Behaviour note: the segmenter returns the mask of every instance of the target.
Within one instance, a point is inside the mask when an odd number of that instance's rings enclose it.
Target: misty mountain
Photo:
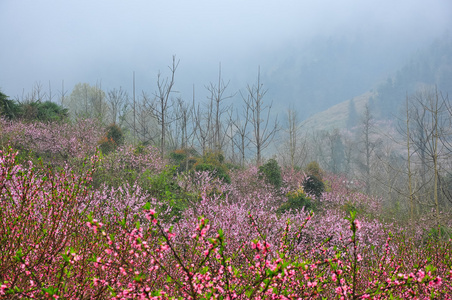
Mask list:
[[[365,104],[369,103],[374,116],[379,119],[394,119],[405,101],[406,95],[409,95],[422,88],[435,86],[445,97],[452,92],[452,37],[446,34],[436,40],[426,47],[413,53],[406,63],[391,73],[383,80],[371,82],[370,78],[357,78],[355,89],[350,85],[350,90],[342,88],[339,84],[335,85],[337,93],[335,98],[333,89],[324,91],[323,94],[333,93],[330,99],[331,106],[305,119],[305,130],[330,130],[334,128],[344,128],[352,123],[356,123],[359,119],[359,115],[363,112]],[[311,111],[323,107],[323,103],[313,100],[313,105],[308,107]],[[358,115],[351,120],[351,108],[355,109]],[[339,98],[339,94],[347,100],[334,103],[334,100]],[[350,82],[349,78],[339,79],[340,82]],[[360,91],[367,84],[370,88],[364,92]],[[311,93],[316,92],[312,88]],[[377,76],[376,72],[373,76]]]
[[[426,87],[434,87],[445,96],[452,93],[452,38],[449,34],[445,34],[440,38],[436,39],[430,46],[418,52],[411,58],[409,62],[396,72],[394,76],[388,77],[386,81],[378,86],[377,91],[377,95],[371,99],[371,103],[380,118],[389,119],[393,118],[405,100],[406,96],[411,94]]]
[[[407,53],[412,51],[405,46],[393,47],[391,41],[382,42],[377,39],[366,36],[316,37],[307,42],[297,44],[289,49],[283,49],[284,58],[268,73],[266,78],[273,88],[269,90],[269,95],[284,102],[290,100],[302,117],[306,117],[361,94],[373,88],[393,71],[402,66]]]
[[[342,102],[370,91],[376,90],[379,94],[372,99],[377,102],[383,116],[397,107],[398,99],[404,99],[406,92],[412,93],[420,83],[432,85],[437,84],[438,88],[447,92],[451,90],[451,58],[452,54],[451,39],[447,33],[440,38],[433,40],[421,40],[416,43],[404,44],[391,39],[383,41],[379,38],[359,35],[354,36],[326,37],[318,37],[306,42],[295,43],[279,52],[280,57],[275,59],[275,63],[265,74],[262,80],[269,85],[268,97],[285,103],[290,102],[298,111],[303,119]]]

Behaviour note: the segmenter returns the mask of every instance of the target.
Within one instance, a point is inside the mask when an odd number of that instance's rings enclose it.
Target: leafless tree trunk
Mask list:
[[[106,102],[105,101],[105,94],[102,90],[102,83],[101,82],[97,83],[96,82],[96,87],[95,91],[97,91],[92,95],[90,100],[92,109],[94,110],[94,117],[99,120],[102,124],[106,122],[107,118],[107,111],[108,111]]]
[[[174,121],[174,119],[171,119],[169,115],[169,110],[170,106],[169,103],[170,95],[174,92],[173,89],[175,81],[175,73],[179,64],[179,61],[176,62],[176,58],[177,57],[173,56],[172,61],[172,66],[169,66],[170,72],[171,73],[170,78],[162,79],[160,72],[158,75],[157,82],[157,86],[158,90],[154,93],[155,99],[154,103],[152,106],[153,113],[157,120],[160,126],[161,135],[160,138],[160,144],[162,158],[165,154],[166,142],[166,134],[167,128],[170,123]]]
[[[242,112],[242,117],[241,119],[237,110],[236,113],[236,117],[234,121],[231,112],[229,115],[232,133],[230,137],[233,144],[238,148],[240,156],[240,166],[244,166],[246,159],[246,151],[248,148],[250,142],[248,125],[250,120],[249,113],[250,110],[248,106],[245,106]]]
[[[47,101],[52,101],[54,96],[52,92],[51,83],[49,80],[49,87],[47,97]]]
[[[108,91],[107,96],[107,100],[108,108],[110,115],[111,119],[111,123],[116,125],[118,121],[122,117],[120,113],[123,112],[127,104],[127,101],[128,97],[127,92],[125,92],[120,86],[119,90],[115,89]]]
[[[265,105],[263,98],[267,91],[263,89],[263,85],[260,81],[260,67],[258,71],[257,81],[256,85],[251,86],[247,86],[246,98],[243,94],[242,99],[244,100],[245,104],[249,110],[249,121],[253,129],[253,135],[251,142],[256,148],[256,161],[257,165],[260,165],[262,161],[262,151],[267,148],[273,139],[276,133],[279,129],[278,123],[276,117],[274,124],[270,124],[270,116],[272,105]]]
[[[59,95],[60,95],[59,99],[60,103],[61,106],[65,107],[65,103],[66,97],[67,92],[64,87],[64,81],[63,79],[62,84],[61,91],[59,91]]]
[[[424,129],[425,135],[430,137],[427,144],[427,150],[433,164],[433,180],[434,178],[433,194],[437,225],[438,227],[438,234],[441,235],[441,227],[440,212],[438,194],[439,162],[441,149],[440,140],[440,134],[445,125],[443,117],[446,108],[444,99],[440,99],[438,91],[435,89],[435,93],[427,95],[426,101],[420,103],[429,116],[429,124],[425,124]]]
[[[205,112],[202,109],[199,103],[196,106],[195,101],[195,91],[193,87],[193,96],[192,115],[192,119],[194,123],[194,132],[202,151],[202,154],[205,155],[212,140],[212,111],[211,106],[212,108],[211,102],[208,106]]]
[[[133,145],[135,145],[137,139],[136,132],[137,134],[136,119],[136,97],[135,90],[135,72],[133,72]]]
[[[150,98],[143,92],[140,102],[136,104],[136,108],[134,114],[135,116],[134,121],[136,122],[135,127],[135,134],[138,141],[143,144],[151,144],[157,145],[158,138],[160,134],[156,129],[158,125],[152,109],[152,102]]]
[[[289,144],[289,148],[290,164],[291,168],[294,168],[295,164],[295,158],[297,147],[297,141],[299,125],[296,111],[290,108],[287,112],[288,124]]]
[[[375,136],[375,128],[374,119],[370,111],[370,110],[367,104],[365,108],[364,114],[361,120],[361,128],[359,140],[359,149],[364,155],[364,159],[359,160],[359,164],[361,169],[364,173],[364,180],[366,184],[366,193],[370,194],[372,190],[371,187],[372,160],[372,158],[377,148],[381,143],[381,139]]]
[[[408,185],[408,196],[410,207],[410,217],[412,225],[414,225],[414,204],[413,183],[413,176],[411,168],[411,155],[410,143],[411,145],[410,138],[410,118],[409,109],[408,96],[406,99],[406,131],[407,141],[406,139],[407,147],[407,153]]]
[[[221,65],[220,63],[219,68],[218,85],[211,84],[205,88],[210,92],[211,107],[215,119],[212,127],[213,129],[213,140],[212,138],[214,149],[217,151],[222,152],[225,141],[226,133],[229,126],[224,126],[222,118],[223,113],[230,110],[230,106],[223,107],[223,103],[225,100],[233,97],[233,95],[225,96],[225,92],[229,84],[229,82],[225,84],[221,76]]]
[[[287,119],[287,125],[283,131],[283,135],[281,138],[281,146],[279,150],[283,165],[293,168],[296,166],[301,166],[306,159],[307,155],[306,142],[306,138],[302,138],[300,134],[300,130],[303,126],[303,124],[299,122],[297,111],[292,108],[289,108],[286,115]]]
[[[410,215],[414,220],[414,212],[416,203],[415,198],[427,209],[434,209],[434,216],[438,230],[438,234],[441,235],[440,197],[439,190],[441,171],[445,163],[447,164],[448,156],[447,145],[443,142],[448,139],[450,119],[447,108],[448,101],[436,90],[430,90],[426,89],[417,93],[412,96],[411,104],[407,102],[407,119],[406,123],[408,158],[409,170],[408,168],[409,186]],[[418,165],[417,169],[420,174],[421,180],[421,184],[417,186],[413,172],[412,165]]]

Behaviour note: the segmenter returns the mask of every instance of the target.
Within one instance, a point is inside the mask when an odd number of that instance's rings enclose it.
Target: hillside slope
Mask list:
[[[376,96],[376,92],[367,92],[365,93],[335,105],[321,112],[317,113],[306,119],[303,123],[303,129],[309,132],[317,130],[323,131],[321,130],[329,131],[335,129],[343,129],[347,127],[347,122],[350,116],[350,109],[351,101],[353,101],[355,106],[356,112],[359,117],[363,113],[365,106],[371,98]]]

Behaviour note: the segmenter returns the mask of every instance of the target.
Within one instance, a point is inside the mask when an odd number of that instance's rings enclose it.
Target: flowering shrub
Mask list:
[[[144,180],[149,176],[161,173],[165,168],[167,162],[161,158],[161,154],[157,148],[150,146],[138,148],[129,145],[118,147],[116,151],[115,151],[103,156],[98,169],[95,174],[95,185],[99,186],[104,183],[108,185],[117,187],[126,182],[133,184],[138,180],[142,179]]]
[[[352,299],[427,298],[452,299],[452,278],[451,241],[426,240],[420,248],[418,242],[399,235],[383,234],[383,224],[360,217],[354,211],[344,218],[344,211],[338,209],[313,215],[302,210],[292,213],[276,214],[271,189],[259,184],[250,185],[249,194],[244,191],[243,181],[258,183],[252,176],[256,170],[242,172],[225,187],[212,188],[208,175],[200,173],[196,183],[185,185],[186,189],[195,192],[200,190],[200,199],[196,206],[186,209],[177,224],[165,218],[166,211],[159,210],[159,199],[154,199],[138,185],[106,186],[96,190],[90,187],[98,158],[94,157],[86,162],[87,167],[80,173],[67,167],[59,171],[45,170],[18,164],[13,151],[0,152],[0,299],[22,298],[73,299],[296,299],[303,298]]]
[[[102,133],[100,126],[93,120],[88,119],[84,120],[78,120],[75,124],[58,122],[50,123],[43,123],[41,122],[29,123],[0,119],[1,134],[1,138],[4,144],[8,143],[12,145],[17,149],[31,151],[53,163],[59,162],[60,165],[73,158],[82,159],[88,155],[92,155],[96,150],[97,145]]]

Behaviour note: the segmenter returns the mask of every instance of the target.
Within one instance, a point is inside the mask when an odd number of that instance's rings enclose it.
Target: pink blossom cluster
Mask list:
[[[84,158],[88,155],[92,155],[95,151],[103,132],[100,126],[93,120],[89,119],[79,120],[73,123],[58,123],[60,122],[48,123],[38,122],[30,123],[0,119],[1,138],[4,142],[9,143],[17,149],[32,151],[41,155],[46,154],[53,156],[53,160],[57,157],[65,161],[71,158]]]
[[[90,186],[98,158],[93,157],[81,175],[67,167],[60,171],[44,170],[16,164],[14,151],[0,153],[0,299],[20,298],[115,299],[351,299],[427,298],[452,299],[452,266],[450,262],[451,242],[435,240],[425,241],[421,248],[416,241],[383,234],[387,225],[331,207],[315,214],[301,211],[279,215],[275,212],[276,205],[284,199],[284,194],[273,190],[258,179],[253,168],[233,174],[231,184],[222,186],[206,174],[195,174],[191,184],[180,183],[192,192],[200,192],[198,202],[184,212],[177,223],[165,222],[164,213],[158,210],[158,199],[151,198],[137,185],[124,185],[114,188],[104,186],[97,190]]]
[[[168,162],[161,157],[161,152],[156,148],[152,146],[148,146],[138,149],[130,145],[120,146],[116,151],[110,153],[102,158],[101,167],[107,171],[113,173],[123,172],[129,170],[133,170],[142,173],[146,170],[152,174],[161,173],[166,166]]]

